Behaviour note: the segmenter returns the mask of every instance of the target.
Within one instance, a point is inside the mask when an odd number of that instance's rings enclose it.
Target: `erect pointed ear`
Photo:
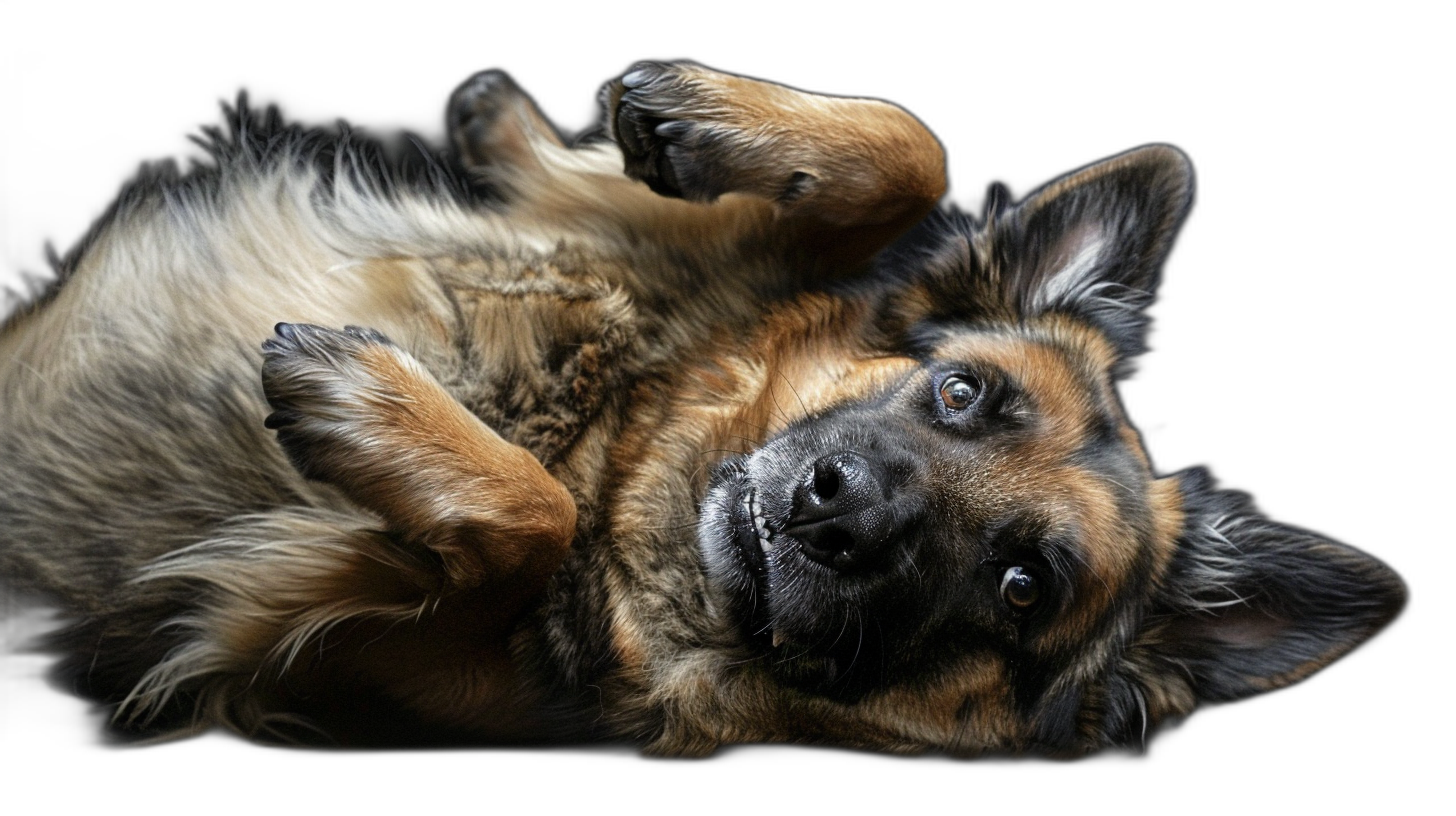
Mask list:
[[[957,325],[1018,322],[1051,312],[1067,313],[1087,322],[1107,336],[1116,354],[1115,375],[1129,372],[1128,359],[1144,350],[1148,319],[1143,309],[1152,301],[1164,260],[1192,201],[1193,173],[1187,158],[1173,146],[1155,145],[1133,150],[1080,169],[1042,187],[1019,204],[1011,205],[1005,187],[992,185],[981,220],[951,210],[935,213],[879,259],[883,270],[909,284],[890,304],[891,332],[902,331],[912,344],[932,343],[944,328]]]
[[[1091,322],[1109,338],[1122,361],[1145,350],[1147,319],[1144,309],[1152,301],[1164,261],[1193,198],[1193,170],[1186,156],[1171,146],[1153,144],[1102,161],[1053,181],[995,220],[992,238],[995,265],[1002,270],[1002,286],[1022,318],[1055,311],[1073,314]]]
[[[1295,683],[1337,659],[1376,633],[1401,611],[1407,596],[1403,582],[1390,568],[1369,555],[1320,536],[1268,520],[1257,511],[1246,494],[1216,489],[1207,471],[1195,469],[1176,475],[1183,497],[1187,524],[1145,622],[1147,627],[1140,641],[1165,669],[1192,683],[1192,691],[1202,700],[1232,700]]]

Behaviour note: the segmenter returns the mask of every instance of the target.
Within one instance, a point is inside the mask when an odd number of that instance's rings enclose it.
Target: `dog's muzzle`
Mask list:
[[[922,470],[909,455],[880,436],[874,443],[858,444],[819,432],[778,439],[753,454],[731,457],[715,471],[702,507],[698,531],[705,572],[719,609],[738,628],[747,643],[773,655],[769,668],[782,681],[810,691],[840,695],[856,693],[874,685],[890,664],[888,651],[904,647],[920,624],[904,607],[915,604],[917,572],[913,567],[919,524],[925,510]]]

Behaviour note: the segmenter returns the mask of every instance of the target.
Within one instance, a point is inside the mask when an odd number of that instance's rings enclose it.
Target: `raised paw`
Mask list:
[[[495,167],[535,163],[532,142],[543,142],[555,147],[562,147],[560,136],[532,100],[506,72],[492,68],[473,75],[454,91],[447,106],[446,123],[450,140],[463,167],[480,170]]]
[[[309,325],[277,324],[275,336],[264,343],[263,386],[273,412],[265,422],[302,475],[338,486],[352,501],[380,515],[391,530],[434,549],[451,579],[462,586],[533,570],[555,569],[575,533],[575,499],[524,448],[508,443],[460,404],[412,357],[376,331],[351,327],[339,331]]]
[[[819,248],[813,250],[838,266],[867,257],[931,210],[945,189],[944,154],[934,136],[904,110],[879,100],[819,95],[772,83],[721,73],[690,62],[641,62],[604,88],[602,97],[606,128],[623,152],[625,172],[660,194],[707,202],[730,192],[771,200],[803,230],[800,237]]]
[[[380,332],[352,326],[340,331],[311,325],[279,323],[275,328],[275,336],[264,342],[262,376],[265,395],[273,412],[264,420],[265,427],[277,431],[278,442],[301,473],[311,479],[330,481],[336,479],[361,447],[370,447],[389,413],[405,406],[410,398],[401,392],[398,372],[411,366],[413,361]]]
[[[644,182],[658,194],[708,202],[729,191],[760,191],[755,158],[748,150],[754,117],[737,96],[766,92],[774,86],[721,74],[689,62],[639,62],[604,90],[608,126],[624,154],[626,174]],[[773,140],[771,122],[763,121],[757,135]]]

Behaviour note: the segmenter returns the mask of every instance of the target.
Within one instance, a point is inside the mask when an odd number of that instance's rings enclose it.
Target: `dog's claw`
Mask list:
[[[275,411],[267,416],[264,421],[264,427],[271,430],[275,430],[286,427],[293,424],[299,420],[297,416],[289,412],[283,411]]]
[[[637,63],[613,85],[621,92],[614,97],[608,119],[623,153],[626,174],[645,183],[658,194],[696,201],[712,201],[725,192],[726,171],[709,135],[724,132],[721,122],[714,124],[712,91],[698,80],[704,69],[693,63]]]

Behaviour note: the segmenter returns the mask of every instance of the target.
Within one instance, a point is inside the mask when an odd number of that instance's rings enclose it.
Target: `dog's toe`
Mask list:
[[[385,335],[370,329],[350,326],[341,331],[308,324],[278,323],[273,337],[263,343],[262,383],[265,397],[272,411],[264,420],[264,427],[277,432],[278,442],[298,469],[310,478],[323,478],[332,450],[349,438],[349,431],[370,401],[381,397],[381,385],[373,375],[367,359],[371,351],[393,351],[393,345]]]
[[[714,128],[708,91],[696,78],[703,70],[692,63],[639,62],[619,79],[609,95],[615,100],[611,118],[615,137],[624,154],[627,175],[642,181],[659,194],[699,201],[710,201],[722,193],[713,173],[705,171],[713,164],[712,139]]]
[[[499,69],[489,69],[474,74],[464,82],[453,92],[447,107],[451,127],[488,126],[499,114],[504,105],[522,94],[520,87],[508,73]]]

